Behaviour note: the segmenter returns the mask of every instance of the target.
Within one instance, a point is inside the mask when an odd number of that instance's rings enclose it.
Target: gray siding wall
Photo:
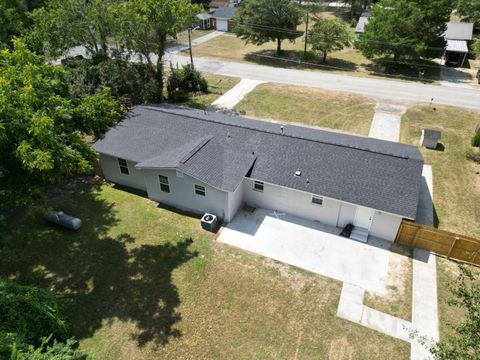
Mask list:
[[[402,220],[402,217],[396,215],[375,211],[375,212],[369,234],[373,236],[393,242],[395,240],[400,224]]]
[[[111,156],[100,154],[100,163],[105,179],[112,182],[138,189],[146,191],[146,186],[145,182],[144,175],[140,170],[135,169],[136,163],[129,161],[127,163],[129,171],[129,175],[123,174],[120,172],[120,168],[118,162],[118,158]]]
[[[241,183],[234,192],[229,192],[228,195],[228,199],[229,209],[228,216],[226,219],[227,222],[232,220],[235,215],[239,209],[243,204],[244,200],[244,190],[243,183]]]
[[[182,210],[190,211],[195,213],[202,214],[208,212],[218,216],[221,219],[230,220],[227,218],[228,212],[228,193],[214,188],[195,179],[185,174],[183,178],[177,177],[175,170],[143,170],[149,198]],[[160,186],[158,175],[168,176],[170,188],[170,193],[162,192]],[[201,185],[205,186],[206,192],[206,196],[202,196],[195,194],[194,189],[195,184]]]
[[[323,205],[318,205],[311,202],[312,195],[292,189],[285,188],[278,186],[265,183],[263,192],[253,190],[253,180],[249,179],[244,179],[244,199],[246,203],[252,206],[275,210],[310,220],[315,220],[327,225],[333,226],[337,226],[337,221],[339,214],[341,202],[335,200],[324,198]]]

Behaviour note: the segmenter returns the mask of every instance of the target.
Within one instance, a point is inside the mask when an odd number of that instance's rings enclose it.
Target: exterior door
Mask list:
[[[357,209],[354,224],[354,226],[360,227],[369,230],[370,228],[372,223],[375,210],[374,210],[360,206],[358,206]]]

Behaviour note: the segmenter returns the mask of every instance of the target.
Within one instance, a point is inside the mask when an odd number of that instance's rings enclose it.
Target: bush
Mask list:
[[[41,338],[51,337],[59,341],[66,341],[67,333],[67,325],[62,315],[55,297],[47,291],[35,287],[23,286],[10,281],[0,280],[0,333],[9,334],[10,338],[14,338],[16,343],[21,341],[24,343],[39,346],[42,344]],[[1,338],[6,341],[6,337]]]
[[[21,349],[15,349],[10,356],[10,360],[85,360],[88,358],[86,354],[78,350],[78,342],[73,339],[68,339],[65,343],[54,341],[52,345],[48,345],[49,341],[49,337],[43,341],[42,345],[37,348],[31,346]]]
[[[92,59],[76,58],[70,58],[63,61],[64,66],[66,67],[69,73],[70,82],[76,95],[94,94],[100,91],[105,87],[110,88],[112,95],[121,101],[133,104],[139,104],[156,102],[163,91],[154,76],[149,76],[148,67],[144,64],[130,63],[128,59],[118,58],[109,59],[101,56]]]
[[[472,146],[476,147],[480,147],[480,129],[477,129],[476,133],[475,134],[472,139],[471,144],[472,142]]]
[[[182,101],[190,96],[190,94],[199,92],[208,93],[208,83],[204,77],[189,64],[183,66],[181,68],[170,66],[170,74],[167,83],[167,90],[169,98],[174,101]]]

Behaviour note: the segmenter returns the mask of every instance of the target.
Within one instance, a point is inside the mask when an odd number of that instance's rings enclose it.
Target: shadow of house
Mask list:
[[[164,344],[172,337],[178,337],[182,334],[173,327],[182,317],[177,310],[180,300],[177,288],[172,280],[172,271],[199,254],[189,249],[192,239],[176,239],[157,245],[135,245],[136,240],[128,231],[114,234],[113,227],[119,223],[115,206],[102,199],[93,188],[77,192],[82,196],[75,195],[67,201],[63,201],[62,209],[82,218],[84,226],[76,233],[46,224],[41,217],[17,219],[19,226],[14,240],[0,250],[2,261],[0,265],[0,275],[24,284],[50,289],[58,298],[71,325],[72,335],[79,339],[90,337],[107,322],[117,320],[134,323],[138,329],[130,335],[141,347],[149,342]]]

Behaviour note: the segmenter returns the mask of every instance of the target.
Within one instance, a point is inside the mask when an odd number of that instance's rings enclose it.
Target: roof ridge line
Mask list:
[[[188,114],[180,114],[175,112],[175,109],[169,109],[157,107],[149,106],[145,106],[143,107],[149,110],[172,114],[183,116],[187,118],[208,122],[212,123],[221,124],[229,126],[261,132],[270,134],[308,141],[346,148],[377,154],[408,160],[409,159],[416,160],[408,156],[405,156],[382,152],[366,148],[362,148],[339,143],[330,141],[321,140],[317,140],[283,133],[283,134],[272,131],[236,124],[225,123],[223,122],[211,119],[206,119],[196,116]],[[245,117],[243,118],[254,121],[265,122],[261,120],[256,120]],[[190,110],[187,108],[179,108],[179,110]],[[355,135],[343,134],[341,135],[351,136],[355,137]],[[329,131],[315,129],[314,130],[327,132]],[[289,126],[295,126],[294,124]]]

